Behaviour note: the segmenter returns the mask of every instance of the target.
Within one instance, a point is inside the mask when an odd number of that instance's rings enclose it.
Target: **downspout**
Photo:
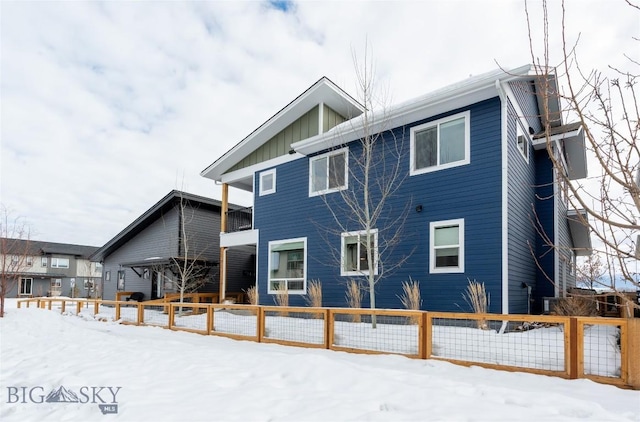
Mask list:
[[[501,85],[500,80],[496,79],[495,84],[496,89],[501,102],[501,258],[502,303],[502,314],[508,314],[509,312],[508,248],[508,128],[507,124],[508,108],[508,103],[507,96]]]

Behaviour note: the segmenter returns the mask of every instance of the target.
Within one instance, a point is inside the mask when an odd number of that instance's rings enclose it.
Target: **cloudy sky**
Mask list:
[[[220,187],[198,175],[201,171],[324,74],[355,96],[353,51],[361,55],[367,39],[377,68],[378,85],[387,88],[392,103],[400,102],[498,66],[514,67],[531,62],[523,1],[455,1],[434,0],[415,2],[269,2],[265,1],[171,2],[0,2],[1,32],[1,155],[0,202],[31,225],[34,239],[101,246],[173,188],[220,199]],[[640,23],[623,0],[568,1],[566,29],[573,43],[580,33],[579,53],[584,67],[599,68],[624,62],[623,54],[638,48],[631,38],[638,35]],[[550,29],[554,64],[559,56],[559,6],[552,1]],[[536,33],[541,35],[540,2],[529,2]],[[246,204],[247,198],[235,194],[230,200]]]

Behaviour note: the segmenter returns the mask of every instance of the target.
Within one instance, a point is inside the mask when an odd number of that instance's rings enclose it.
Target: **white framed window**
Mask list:
[[[276,192],[276,169],[272,169],[270,170],[264,171],[259,174],[259,195],[261,196],[271,194]]]
[[[33,279],[31,278],[21,278],[20,280],[19,293],[21,295],[32,295],[32,291]]]
[[[11,257],[11,261],[14,266],[20,262],[20,257],[16,255],[12,255]]]
[[[461,113],[410,128],[410,159],[411,165],[410,174],[415,175],[468,164],[470,160],[470,111]]]
[[[341,276],[368,275],[370,270],[368,265],[367,254],[368,246],[373,251],[374,274],[378,274],[378,230],[374,229],[370,231],[371,239],[367,247],[367,238],[366,231],[352,232],[341,233]]]
[[[69,268],[69,259],[67,258],[51,258],[51,268]]]
[[[521,125],[519,121],[516,124],[517,128],[517,132],[516,143],[517,147],[521,154],[528,164],[529,161],[529,155],[530,143],[529,136],[526,134]]]
[[[315,196],[346,189],[348,185],[348,148],[347,147],[310,158],[309,192],[309,196]]]
[[[430,273],[464,273],[464,219],[455,219],[430,223]]]
[[[58,278],[56,279],[52,279],[51,282],[51,287],[54,288],[61,288],[62,284],[62,279]]]
[[[287,290],[289,294],[306,294],[306,270],[307,266],[306,247],[307,238],[301,238],[273,241],[268,242],[269,260],[269,273],[268,294],[275,294],[283,290]]]
[[[33,264],[33,257],[31,256],[27,256],[26,259],[26,265],[28,266],[32,266]]]
[[[569,269],[569,274],[573,276],[576,274],[576,255],[574,251],[575,250],[570,249],[569,252],[569,264],[570,271]]]
[[[41,266],[43,267],[47,267],[48,263],[48,260],[46,256],[42,256],[44,257],[41,257]]]

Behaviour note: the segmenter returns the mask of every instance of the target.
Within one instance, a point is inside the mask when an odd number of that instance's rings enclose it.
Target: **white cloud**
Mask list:
[[[509,67],[530,62],[524,10],[520,1],[497,1],[487,2],[463,1],[395,2],[296,2],[286,13],[263,2],[44,2],[3,2],[1,15],[2,201],[29,221],[41,240],[102,245],[173,188],[219,198],[219,188],[198,173],[324,74],[354,95],[352,49],[361,55],[366,39],[372,48],[380,82],[388,86],[393,102],[399,102],[496,67],[495,61]],[[622,53],[635,47],[630,38],[637,34],[637,22],[625,6],[604,1],[582,2],[570,1],[568,7],[567,30],[573,34],[582,33],[584,65],[600,67],[623,60]]]

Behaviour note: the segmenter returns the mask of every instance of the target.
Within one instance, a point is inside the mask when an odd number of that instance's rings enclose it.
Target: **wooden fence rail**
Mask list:
[[[228,303],[164,303],[48,298],[18,300],[18,309],[23,305],[69,313],[92,315],[100,320],[112,319],[125,324],[150,325],[207,335],[214,335],[243,340],[360,353],[392,353],[414,358],[443,360],[462,365],[557,376],[570,379],[586,378],[602,383],[640,389],[640,318],[575,317],[453,313],[380,309],[329,308],[257,306]],[[375,316],[377,328],[371,327]]]

